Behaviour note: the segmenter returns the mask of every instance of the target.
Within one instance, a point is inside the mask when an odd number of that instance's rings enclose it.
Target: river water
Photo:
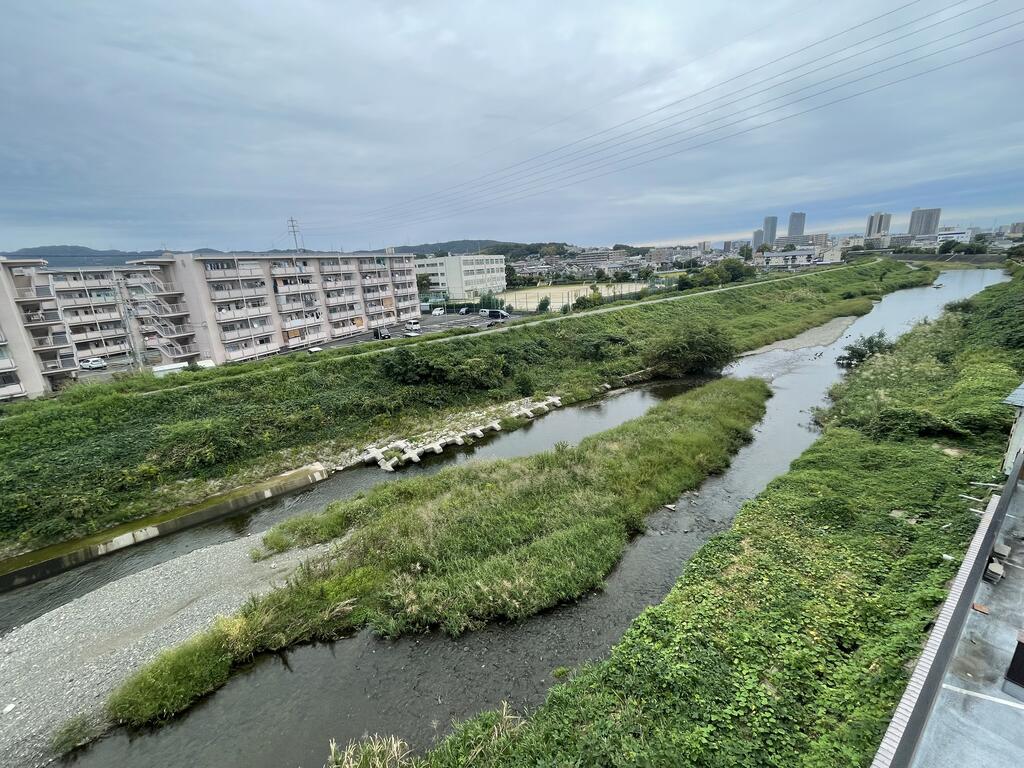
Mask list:
[[[943,272],[938,286],[891,293],[833,344],[790,351],[774,350],[742,358],[728,370],[729,376],[759,376],[770,382],[774,395],[751,443],[741,448],[726,473],[706,480],[698,494],[682,496],[675,511],[659,510],[648,518],[648,531],[632,541],[603,590],[519,623],[497,624],[456,639],[434,633],[387,642],[366,631],[335,643],[302,646],[282,654],[264,657],[180,718],[159,729],[132,734],[121,730],[66,760],[75,766],[172,766],[321,767],[331,738],[341,743],[375,733],[399,735],[421,750],[449,732],[452,719],[463,719],[507,701],[520,712],[540,704],[553,681],[553,669],[603,657],[641,610],[665,597],[689,559],[708,538],[728,528],[742,502],[755,496],[816,439],[810,411],[825,403],[828,389],[841,376],[834,359],[853,338],[883,330],[894,338],[925,317],[937,317],[946,302],[967,297],[1004,278],[997,270]],[[640,414],[672,390],[650,387],[625,392],[592,405],[561,411],[465,453],[413,470],[425,473],[455,461],[494,456],[525,455],[548,447],[558,440],[575,441]],[[336,495],[331,483],[372,483],[402,478],[370,473],[342,473],[305,494],[273,504],[231,524],[196,529],[190,542],[169,546],[193,547],[247,530],[258,531],[300,509],[317,509]],[[127,572],[146,566],[127,559],[111,567]],[[174,555],[164,551],[138,556],[161,559]],[[112,576],[93,575],[84,578],[102,580]]]

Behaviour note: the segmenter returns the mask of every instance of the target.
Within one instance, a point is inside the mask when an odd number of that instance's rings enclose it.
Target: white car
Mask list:
[[[421,335],[421,333],[417,331],[406,331],[404,334],[405,337],[414,338],[412,337],[417,337]]]
[[[432,316],[442,316],[446,313],[443,307],[434,308],[431,312]]]
[[[104,369],[107,368],[107,363],[103,358],[95,357],[83,359],[80,363],[80,368],[84,370]]]
[[[421,327],[419,320],[410,320],[405,323],[404,328],[405,331],[420,331]]]

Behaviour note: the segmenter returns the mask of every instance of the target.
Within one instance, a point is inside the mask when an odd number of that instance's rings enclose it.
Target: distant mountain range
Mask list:
[[[124,264],[131,260],[162,255],[166,251],[160,250],[140,251],[98,250],[87,247],[74,245],[54,245],[25,248],[0,254],[14,258],[36,258],[48,260],[53,267],[66,267],[114,266]],[[441,251],[456,253],[471,253],[498,244],[503,241],[489,240],[454,240],[454,241],[395,247],[395,253],[422,253],[429,254]],[[193,253],[223,253],[211,248],[198,248],[187,251]],[[261,253],[292,253],[292,250],[270,250]],[[386,249],[377,249],[374,253],[384,253]],[[318,251],[307,251],[312,254]]]

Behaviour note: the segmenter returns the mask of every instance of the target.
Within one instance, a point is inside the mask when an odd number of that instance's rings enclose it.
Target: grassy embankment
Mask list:
[[[597,588],[620,556],[628,538],[643,529],[645,515],[724,467],[763,414],[769,388],[762,381],[719,379],[664,402],[640,418],[582,441],[578,447],[563,446],[532,457],[457,466],[433,475],[378,486],[359,498],[331,504],[324,513],[291,520],[265,535],[265,546],[274,551],[321,541],[339,541],[331,556],[303,567],[287,586],[249,601],[241,611],[179,647],[166,652],[129,679],[111,696],[107,711],[114,722],[141,725],[173,715],[225,682],[233,668],[263,651],[279,649],[307,640],[334,638],[366,625],[388,636],[439,626],[455,635],[497,618],[519,619]]]
[[[673,301],[630,306],[615,312],[578,316],[490,335],[469,335],[440,344],[405,347],[375,355],[290,356],[284,360],[192,375],[189,383],[141,378],[73,389],[59,398],[18,405],[0,423],[0,551],[10,553],[91,534],[127,521],[200,502],[209,496],[324,457],[338,456],[382,437],[420,432],[467,408],[512,400],[534,391],[562,395],[569,401],[593,395],[594,386],[639,369],[644,340],[668,327],[706,317],[723,327],[741,350],[790,336],[837,316],[864,313],[881,293],[931,280],[935,273],[885,261]]]
[[[1024,280],[1020,274],[1012,283],[991,287],[970,302],[959,302],[938,322],[914,329],[891,352],[873,357],[834,390],[834,405],[822,415],[825,433],[791,468],[739,512],[733,529],[702,547],[664,602],[643,612],[605,661],[581,668],[570,682],[553,688],[546,703],[526,721],[495,711],[470,720],[431,753],[414,759],[397,739],[375,739],[332,752],[331,765],[386,765],[449,766],[620,765],[711,766],[868,766],[932,620],[978,520],[960,497],[974,480],[991,480],[997,473],[1011,414],[999,401],[1019,383],[1024,366]]]

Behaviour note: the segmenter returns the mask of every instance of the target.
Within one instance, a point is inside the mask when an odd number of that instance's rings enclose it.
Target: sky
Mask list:
[[[791,0],[722,3],[638,2],[330,2],[323,0],[198,2],[11,0],[0,30],[0,250],[73,243],[106,250],[290,248],[287,219],[296,218],[306,248],[351,250],[465,238],[605,244],[678,243],[748,237],[766,215],[778,215],[781,235],[790,210],[807,212],[807,231],[857,232],[873,210],[892,212],[894,231],[904,231],[912,207],[943,207],[943,224],[986,226],[1024,219],[1024,104],[1018,88],[1024,50],[1024,13],[1006,0],[814,3]]]

